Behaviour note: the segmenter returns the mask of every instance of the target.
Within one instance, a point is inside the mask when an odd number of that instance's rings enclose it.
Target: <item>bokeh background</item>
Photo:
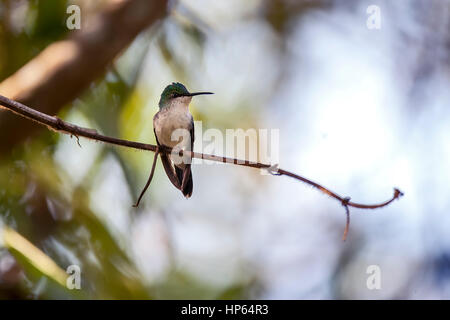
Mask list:
[[[136,6],[144,1],[1,0],[0,5],[0,93],[68,121],[114,137],[155,144],[152,123],[162,89],[172,81],[180,81],[193,91],[212,91],[217,94],[194,99],[190,107],[195,119],[203,122],[203,129],[257,128],[280,129],[279,158],[281,167],[312,179],[357,202],[376,203],[391,198],[393,186],[401,189],[406,195],[386,208],[370,211],[352,209],[352,222],[347,242],[341,240],[346,218],[341,204],[290,178],[261,175],[258,170],[230,165],[194,164],[194,195],[187,201],[170,183],[158,163],[154,180],[139,208],[131,208],[147,178],[154,154],[80,139],[81,148],[75,139],[49,131],[0,109],[0,299],[148,299],[234,299],[450,299],[450,202],[448,183],[450,175],[450,0],[357,1],[353,0],[221,0],[147,1],[147,5],[162,12],[145,18],[146,23],[132,27],[146,11],[134,10],[127,20],[114,19],[101,30],[112,46],[103,44],[87,54],[72,44],[96,28],[112,9],[120,13],[122,4]],[[82,273],[81,290],[68,290],[63,280],[67,266],[78,265]],[[66,29],[67,7],[73,3],[81,7],[81,30],[73,31]],[[369,266],[379,266],[382,288],[370,291],[367,284]],[[367,9],[371,4],[380,7],[381,29],[369,29]],[[56,76],[59,62],[76,55],[75,68]],[[114,44],[129,28],[134,29],[117,49]],[[52,51],[57,43],[70,43]],[[225,150],[214,150],[220,156]]]

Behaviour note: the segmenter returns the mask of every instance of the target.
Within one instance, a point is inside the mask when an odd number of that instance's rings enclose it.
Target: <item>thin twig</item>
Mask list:
[[[347,238],[348,233],[350,224],[350,212],[348,206],[348,204],[350,200],[349,196],[342,201],[342,205],[344,206],[346,213],[346,223],[342,240],[345,241]]]
[[[170,153],[173,149],[163,146],[158,147],[155,145],[147,144],[110,137],[99,134],[96,130],[80,127],[62,120],[55,116],[50,116],[28,107],[16,101],[12,100],[0,95],[0,105],[2,105],[7,109],[21,116],[29,119],[46,126],[50,129],[60,133],[78,136],[115,145],[160,153]],[[349,220],[349,214],[348,207],[353,207],[363,209],[372,209],[381,208],[388,205],[395,200],[404,195],[399,189],[395,188],[394,193],[392,198],[379,204],[362,204],[349,201],[351,198],[343,197],[323,186],[299,175],[282,169],[273,170],[274,166],[267,164],[238,159],[187,151],[180,151],[180,156],[186,154],[191,158],[195,158],[244,166],[261,169],[267,169],[269,173],[276,175],[285,175],[305,183],[314,187],[323,193],[328,195],[343,204],[346,209],[347,219],[347,225],[344,237],[347,236]]]
[[[138,207],[141,200],[146,191],[150,184],[152,180],[154,174],[158,156],[159,155],[159,151],[157,147],[157,150],[155,151],[154,158],[150,174],[146,184],[141,193],[136,203],[136,204],[133,205],[133,207]]]

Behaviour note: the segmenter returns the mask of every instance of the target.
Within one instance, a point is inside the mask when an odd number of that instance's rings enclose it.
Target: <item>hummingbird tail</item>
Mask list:
[[[182,180],[179,180],[179,179],[172,163],[167,154],[161,153],[160,156],[163,166],[164,169],[169,179],[174,186],[178,189],[182,188],[181,187]]]
[[[191,166],[190,165],[186,165],[185,169],[181,169],[175,166],[175,169],[177,177],[181,184],[181,188],[180,188],[183,194],[186,198],[190,198],[192,194],[193,190],[193,181],[192,177]]]

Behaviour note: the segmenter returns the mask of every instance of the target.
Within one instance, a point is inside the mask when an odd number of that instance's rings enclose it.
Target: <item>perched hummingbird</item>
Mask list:
[[[163,146],[180,149],[188,151],[193,151],[194,137],[194,123],[193,118],[189,110],[189,105],[193,96],[214,93],[208,92],[202,92],[190,93],[182,83],[172,83],[165,88],[161,95],[159,103],[159,110],[155,115],[153,119],[154,132],[158,146]],[[192,195],[193,187],[193,183],[191,169],[191,159],[184,157],[181,162],[179,158],[174,159],[172,154],[161,153],[160,155],[165,172],[174,186],[180,190],[187,199]],[[185,134],[180,136],[180,132]]]

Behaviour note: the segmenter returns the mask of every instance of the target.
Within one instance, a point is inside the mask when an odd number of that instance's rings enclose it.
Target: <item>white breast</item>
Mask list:
[[[186,149],[190,149],[190,132],[192,125],[193,118],[188,109],[187,105],[183,103],[175,103],[170,106],[162,110],[156,114],[153,120],[153,123],[159,143],[172,148],[176,146]],[[180,146],[180,142],[182,142]]]

